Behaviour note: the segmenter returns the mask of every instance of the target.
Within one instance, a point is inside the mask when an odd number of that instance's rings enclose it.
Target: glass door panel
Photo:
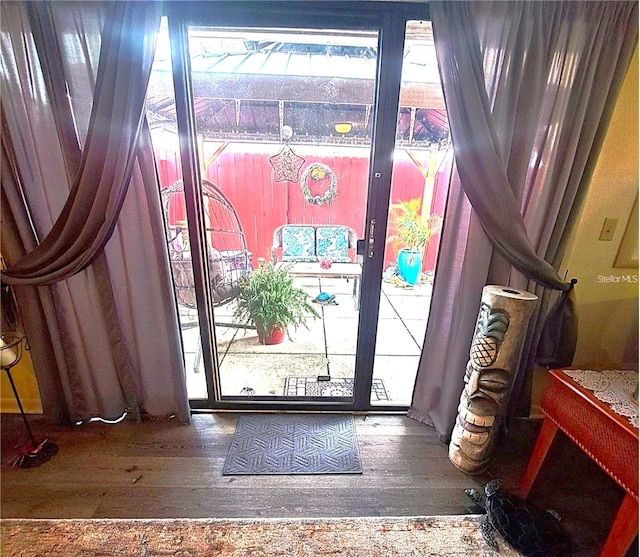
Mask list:
[[[188,27],[188,47],[204,211],[215,338],[222,400],[352,401],[359,316],[359,289],[362,266],[356,252],[356,238],[364,237],[373,117],[378,38],[376,32],[204,27]],[[280,344],[262,345],[254,323],[234,320],[241,280],[249,280],[265,266],[283,264],[317,313],[298,328],[291,327]],[[191,349],[185,339],[185,354]]]
[[[203,372],[200,330],[195,294],[193,272],[189,254],[188,223],[183,184],[173,82],[171,54],[167,18],[163,16],[161,24],[147,95],[147,113],[160,188],[160,195],[165,221],[165,233],[174,285],[175,298],[178,304],[178,313],[186,371],[187,391],[190,399],[208,399],[207,380]]]
[[[452,157],[447,120],[440,82],[430,21],[408,21],[406,28],[394,161],[377,334],[376,338],[371,399],[371,405],[410,405],[428,318],[433,280],[439,245],[441,223],[447,196]]]

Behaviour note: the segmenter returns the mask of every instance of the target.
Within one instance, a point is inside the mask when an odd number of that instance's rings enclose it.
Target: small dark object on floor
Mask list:
[[[36,446],[34,443],[28,443],[18,448],[19,454],[12,463],[14,467],[25,468],[30,468],[37,467],[51,460],[58,452],[58,446],[54,443],[47,440],[44,440]]]
[[[464,492],[479,506],[485,510],[486,514],[482,519],[480,526],[483,535],[488,544],[494,549],[498,549],[494,534],[495,530],[514,548],[519,551],[526,557],[562,556],[569,554],[571,543],[568,533],[560,526],[558,513],[541,509],[529,502],[513,494],[503,491],[500,480],[492,480],[485,485],[485,494],[476,489],[468,489]]]

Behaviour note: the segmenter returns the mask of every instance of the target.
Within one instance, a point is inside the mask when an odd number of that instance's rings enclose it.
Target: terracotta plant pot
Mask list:
[[[256,327],[260,344],[267,345],[273,345],[282,343],[284,340],[286,332],[284,327],[278,326],[274,327],[269,335],[265,335],[265,332],[261,322],[256,322]]]

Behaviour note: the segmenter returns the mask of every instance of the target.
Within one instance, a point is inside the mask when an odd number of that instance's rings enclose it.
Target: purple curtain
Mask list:
[[[137,146],[145,111],[146,84],[149,80],[160,14],[158,4],[151,2],[114,2],[110,11],[110,24],[104,28],[88,135],[76,177],[66,202],[52,229],[36,247],[2,273],[4,283],[40,285],[50,284],[69,277],[86,268],[102,250],[112,234],[127,191],[137,154]]]
[[[573,211],[579,208],[618,91],[637,40],[637,4],[633,2],[486,2],[430,2],[435,42],[456,161],[446,213],[429,322],[409,416],[434,426],[442,440],[448,440],[453,426],[483,285],[493,283],[509,285],[536,293],[544,300],[532,319],[521,367],[530,363],[542,331],[541,324],[549,297],[544,287],[564,291],[553,311],[565,320],[544,333],[545,348],[558,349],[562,358],[570,357],[572,350],[562,351],[564,340],[575,343],[572,284],[563,282],[553,266],[561,250],[561,240]],[[517,385],[522,384],[522,373],[518,374]]]
[[[158,2],[78,2],[34,3],[6,2],[1,5],[3,22],[2,61],[3,108],[2,157],[10,163],[2,168],[3,218],[2,250],[10,265],[1,280],[15,286],[27,334],[33,347],[32,354],[45,414],[57,421],[78,421],[96,417],[115,420],[125,412],[158,416],[176,415],[183,422],[190,421],[177,316],[163,231],[163,222],[152,150],[144,116],[146,91],[160,18]]]

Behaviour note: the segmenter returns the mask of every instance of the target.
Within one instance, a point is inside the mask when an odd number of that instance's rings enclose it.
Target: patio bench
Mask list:
[[[331,259],[335,263],[352,263],[356,261],[356,250],[357,236],[355,230],[347,226],[329,225],[287,224],[277,227],[274,232],[271,253],[273,262],[286,261],[295,263],[304,262],[317,262],[321,259],[326,258]]]
[[[316,225],[296,224],[279,226],[274,232],[271,253],[273,264],[287,264],[291,275],[302,277],[327,278],[340,278],[353,279],[353,293],[356,309],[359,309],[359,284],[363,266],[356,260],[357,236],[355,230],[347,226],[333,225]],[[322,268],[319,263],[323,259],[329,259],[332,263],[330,268]]]

